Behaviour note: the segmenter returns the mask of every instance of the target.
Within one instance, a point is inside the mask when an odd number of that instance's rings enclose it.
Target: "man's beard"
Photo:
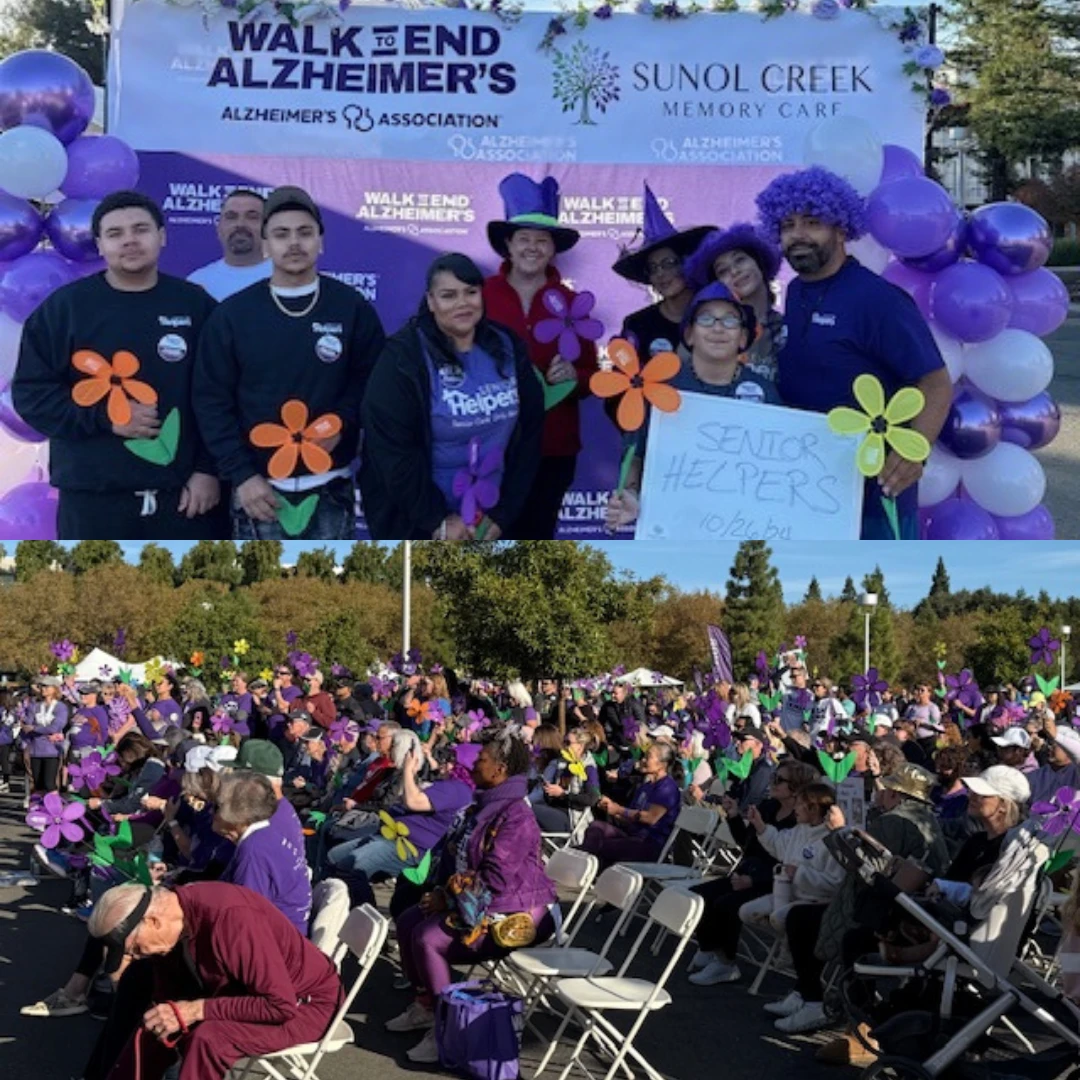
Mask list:
[[[785,253],[785,257],[793,269],[798,273],[816,273],[825,267],[831,258],[832,252],[819,245],[800,245],[796,254],[790,247]]]
[[[227,241],[230,253],[236,255],[245,255],[249,254],[254,250],[255,242],[255,238],[253,234],[245,231],[231,233]]]

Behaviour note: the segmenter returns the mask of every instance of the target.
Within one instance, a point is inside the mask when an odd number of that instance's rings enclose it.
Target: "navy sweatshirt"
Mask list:
[[[283,313],[274,302],[268,281],[257,282],[221,303],[208,322],[199,352],[197,402],[201,432],[223,478],[238,486],[256,474],[266,476],[273,449],[253,446],[250,431],[261,423],[282,424],[282,405],[296,399],[308,406],[308,423],[329,412],[342,420],[341,438],[332,454],[334,469],[349,466],[358,451],[360,406],[368,376],[383,347],[385,336],[375,309],[351,287],[321,275],[319,300],[310,314],[298,318]],[[292,476],[310,475],[300,460]]]
[[[97,492],[130,492],[142,490],[180,490],[195,471],[214,473],[213,464],[202,443],[192,409],[192,382],[199,334],[216,303],[202,288],[162,273],[153,289],[131,293],[113,288],[101,273],[66,285],[51,295],[31,315],[25,325],[12,391],[15,408],[25,421],[50,440],[50,480],[58,489]],[[74,402],[72,388],[88,377],[73,365],[73,356],[81,350],[92,350],[111,364],[116,353],[124,350],[135,355],[140,367],[133,377],[156,390],[158,419],[163,421],[175,407],[179,413],[179,441],[176,456],[170,464],[156,464],[133,454],[113,431],[107,415],[107,396],[87,407]]]

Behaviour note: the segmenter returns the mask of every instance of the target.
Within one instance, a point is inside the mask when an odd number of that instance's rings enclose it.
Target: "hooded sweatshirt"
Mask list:
[[[793,898],[798,901],[825,903],[836,894],[845,875],[844,870],[825,847],[824,840],[829,831],[825,824],[816,825],[800,824],[789,830],[779,831],[771,824],[758,836],[762,847],[782,865],[793,865],[797,868],[793,881]]]

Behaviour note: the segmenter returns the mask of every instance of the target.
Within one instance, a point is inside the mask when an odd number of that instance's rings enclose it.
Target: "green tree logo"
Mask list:
[[[604,114],[609,105],[620,99],[619,68],[610,58],[610,53],[599,48],[590,48],[580,39],[568,52],[556,51],[554,62],[554,97],[561,102],[563,113],[578,109],[577,125],[593,125],[597,122],[591,118],[590,107]]]

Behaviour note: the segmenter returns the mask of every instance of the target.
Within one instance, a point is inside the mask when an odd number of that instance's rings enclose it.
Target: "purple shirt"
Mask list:
[[[156,708],[166,727],[174,726],[179,728],[182,724],[182,711],[178,703],[170,698],[163,698],[147,706],[147,710]]]
[[[390,814],[409,828],[409,839],[415,844],[422,856],[424,852],[433,849],[444,836],[457,812],[468,806],[473,801],[473,789],[463,781],[451,779],[435,781],[423,791],[432,804],[432,812],[413,813],[402,807],[395,807]]]
[[[222,696],[221,700],[221,704],[226,707],[230,704],[235,704],[237,709],[243,711],[250,717],[252,713],[252,695],[246,692],[242,694],[229,693]]]
[[[62,743],[51,742],[47,736],[63,733],[67,725],[69,713],[68,705],[57,701],[51,714],[46,712],[46,706],[43,702],[36,706],[32,715],[33,731],[26,736],[28,743],[31,757],[41,758],[60,757]]]
[[[246,887],[270,900],[302,934],[306,936],[312,895],[301,826],[294,808],[282,798],[270,820],[251,827],[238,844],[232,859],[221,876],[221,881]]]
[[[651,805],[662,805],[665,809],[664,815],[653,825],[636,824],[627,830],[631,835],[646,837],[662,847],[666,842],[674,826],[681,804],[681,794],[677,783],[671,776],[665,776],[661,780],[643,783],[636,792],[629,808],[636,810],[645,810]]]
[[[72,725],[69,733],[71,749],[85,749],[103,747],[107,738],[109,719],[107,710],[102,706],[84,706],[77,709],[72,718]],[[90,721],[91,717],[97,722],[99,733],[95,733],[94,728]]]

